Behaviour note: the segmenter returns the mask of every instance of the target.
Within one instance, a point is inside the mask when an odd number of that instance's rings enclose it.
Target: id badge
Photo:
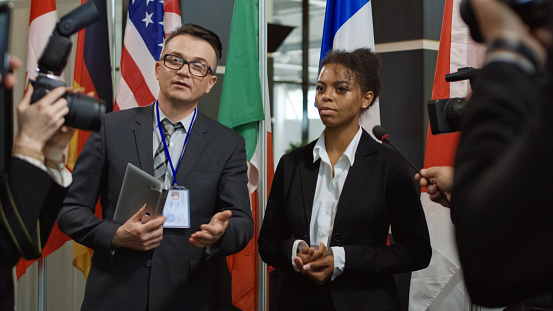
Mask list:
[[[163,225],[164,228],[190,228],[190,205],[189,190],[181,186],[173,187],[169,190],[163,210],[163,214],[167,219]]]

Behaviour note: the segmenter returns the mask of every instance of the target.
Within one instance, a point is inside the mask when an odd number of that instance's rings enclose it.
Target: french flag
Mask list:
[[[373,29],[371,0],[327,0],[321,48],[320,61],[330,50],[341,50],[352,51],[359,48],[368,48],[375,52],[375,47]],[[361,116],[359,123],[367,132],[372,134],[372,128],[376,125],[380,125],[380,114],[378,98],[370,108],[364,111]]]
[[[114,110],[126,109],[135,107],[148,105],[156,100],[159,90],[159,86],[155,76],[155,62],[159,59],[167,29],[170,32],[181,25],[178,0],[150,0],[148,1],[130,1],[128,9],[128,16],[125,31],[123,49],[121,59],[121,78],[118,85]]]

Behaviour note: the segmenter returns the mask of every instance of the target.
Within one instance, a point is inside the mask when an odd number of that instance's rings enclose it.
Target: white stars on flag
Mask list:
[[[146,11],[146,17],[141,21],[145,22],[146,25],[144,26],[147,27],[151,23],[153,23],[152,17],[153,13],[149,14]]]

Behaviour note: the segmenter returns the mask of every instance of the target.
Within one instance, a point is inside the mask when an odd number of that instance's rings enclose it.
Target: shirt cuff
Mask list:
[[[294,259],[297,255],[298,251],[306,247],[308,247],[308,245],[305,241],[301,240],[296,240],[293,245],[292,249],[291,262],[293,267],[296,272],[300,272],[300,271],[294,262]]]
[[[331,278],[332,281],[343,273],[345,265],[345,251],[343,247],[331,247],[332,251],[334,255],[334,270],[332,275]]]
[[[65,166],[65,162],[66,158],[64,153],[64,149],[55,147],[45,146],[44,150],[45,164],[48,170],[48,172],[52,177],[60,186],[64,187],[68,187],[72,181],[72,177],[70,172]]]
[[[72,180],[72,176],[69,170],[64,166],[63,167],[59,169],[51,168],[47,168],[48,173],[54,180],[57,183],[62,187],[66,188],[71,184]]]

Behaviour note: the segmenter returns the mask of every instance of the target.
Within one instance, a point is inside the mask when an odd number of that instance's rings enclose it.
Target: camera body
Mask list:
[[[92,97],[87,96],[83,94],[66,91],[62,97],[66,99],[69,112],[65,117],[65,125],[85,130],[91,130],[98,131],[101,125],[102,118],[105,114],[105,104],[102,100],[98,100]],[[34,90],[31,99],[31,103],[34,103],[44,96],[50,91],[61,86],[65,86],[65,83],[56,77],[43,74],[39,74],[36,79],[30,81]]]
[[[65,83],[58,78],[66,65],[72,45],[69,36],[99,19],[99,14],[93,2],[88,1],[60,19],[55,28],[38,62],[38,70],[39,74],[35,80],[30,80],[34,90],[31,99],[31,103],[35,103],[55,88],[61,86],[65,86]],[[63,96],[67,101],[69,112],[65,117],[65,125],[84,130],[99,130],[103,118],[105,114],[105,103],[101,100],[81,94],[67,91]]]
[[[501,0],[508,5],[521,17],[522,21],[532,29],[540,27],[545,27],[551,24],[551,20],[549,19],[551,7],[553,4],[552,0]],[[461,16],[464,21],[469,27],[472,38],[477,42],[485,42],[480,31],[471,5],[469,0],[462,0],[460,7]]]
[[[460,122],[467,109],[467,103],[464,98],[449,98],[445,99],[441,99],[428,101],[427,105],[432,133],[434,135],[453,132],[460,131]]]
[[[430,123],[431,131],[433,135],[455,132],[461,130],[461,123],[464,115],[468,108],[466,99],[457,97],[455,98],[451,98],[432,100],[428,101],[427,105]],[[445,75],[445,80],[448,82],[452,82],[465,80],[469,80],[471,85],[479,70],[471,67],[462,67],[456,72]]]

